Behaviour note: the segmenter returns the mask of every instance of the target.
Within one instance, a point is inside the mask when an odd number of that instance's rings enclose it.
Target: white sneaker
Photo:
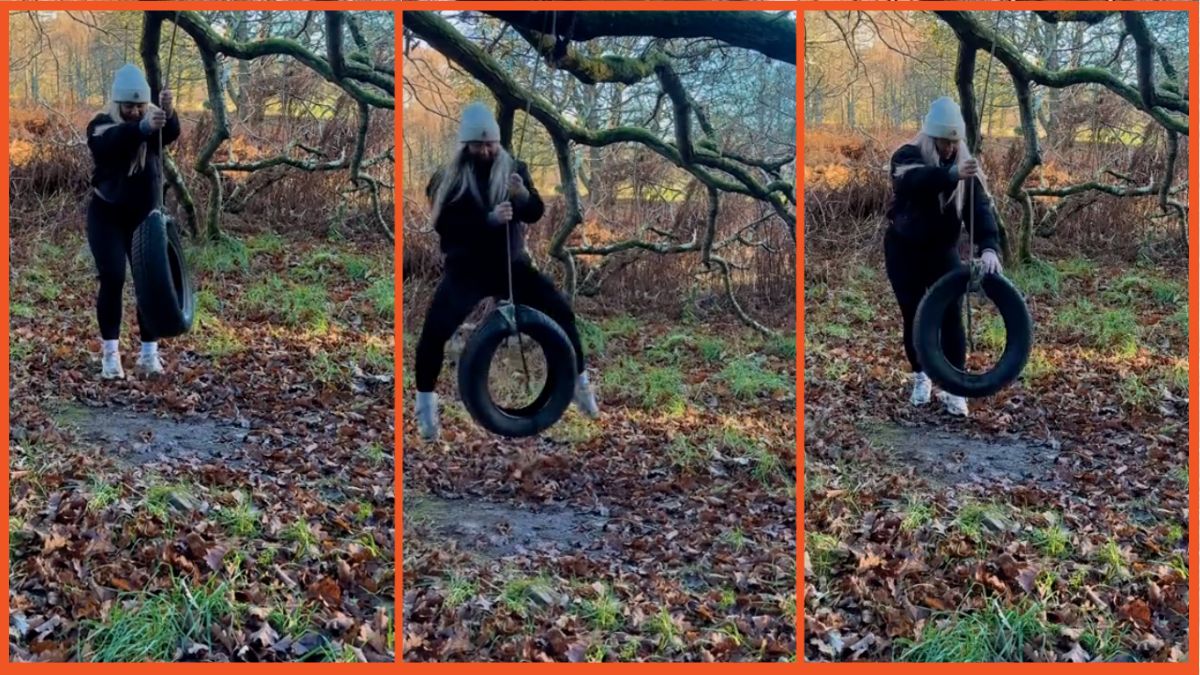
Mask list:
[[[428,441],[436,440],[439,434],[438,407],[437,393],[432,392],[417,392],[416,411],[419,434],[423,440]]]
[[[966,398],[953,395],[946,392],[939,392],[939,398],[943,404],[947,412],[956,416],[967,417],[969,413]]]
[[[599,417],[598,405],[586,372],[578,376],[575,389],[574,401],[577,407],[584,416],[594,419]]]
[[[930,400],[932,391],[932,383],[928,376],[922,372],[914,373],[913,380],[913,385],[911,397],[912,404],[919,406],[927,404]]]
[[[161,375],[164,371],[162,364],[157,352],[152,353],[140,353],[136,363],[136,368],[139,373],[146,375]]]
[[[122,365],[119,352],[110,352],[102,353],[102,371],[101,375],[102,379],[124,379],[125,375]]]

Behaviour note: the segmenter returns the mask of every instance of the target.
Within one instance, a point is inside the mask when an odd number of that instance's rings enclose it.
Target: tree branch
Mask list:
[[[556,33],[560,36],[584,42],[599,37],[648,36],[663,38],[709,38],[761,53],[771,59],[796,65],[796,24],[781,14],[756,11],[723,12],[715,11],[588,11],[559,13],[573,15],[569,21],[559,16]],[[486,13],[513,25],[538,30],[550,24],[544,12],[533,11],[523,12],[487,11]]]

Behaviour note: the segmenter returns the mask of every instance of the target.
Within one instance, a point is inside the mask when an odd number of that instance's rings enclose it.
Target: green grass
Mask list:
[[[1115,539],[1110,538],[1106,542],[1098,551],[1096,555],[1098,560],[1105,568],[1106,579],[1113,580],[1125,578],[1128,574],[1127,566],[1124,554]]]
[[[392,372],[394,368],[392,349],[391,345],[379,342],[367,342],[355,348],[355,359],[366,371],[374,373],[387,372]]]
[[[662,608],[657,614],[649,618],[644,624],[649,634],[658,637],[657,647],[661,651],[674,643],[677,638],[678,629],[672,617],[666,608]]]
[[[982,323],[977,334],[980,343],[990,349],[998,351],[1002,350],[1006,346],[1007,335],[1005,327],[1003,322],[1003,318],[995,314],[988,314]]]
[[[663,409],[673,413],[682,412],[686,406],[686,391],[682,371],[676,367],[666,366],[646,366],[629,357],[624,357],[615,367],[607,370],[603,376],[604,385],[615,390],[624,396],[637,400],[646,410]]]
[[[580,341],[586,354],[601,357],[605,355],[607,344],[607,337],[604,331],[600,325],[590,320],[580,317],[577,321],[577,327],[580,337]]]
[[[790,361],[794,361],[796,356],[796,336],[792,334],[790,335],[781,335],[770,338],[765,346],[765,352],[771,355],[786,359]]]
[[[305,558],[311,552],[316,550],[317,538],[308,522],[304,520],[297,520],[283,531],[284,538],[295,543],[295,551],[298,558]]]
[[[1030,356],[1025,368],[1021,374],[1021,378],[1028,382],[1035,382],[1051,375],[1057,370],[1045,352],[1035,346],[1031,351]]]
[[[986,522],[989,518],[999,520],[1003,519],[1004,514],[1000,505],[971,502],[961,506],[954,522],[959,531],[978,544],[982,544],[987,527]]]
[[[208,241],[201,245],[188,247],[186,254],[193,269],[210,274],[222,274],[234,272],[247,272],[250,266],[251,250],[239,240],[229,237],[223,237],[214,241]]]
[[[1055,267],[1062,278],[1087,278],[1093,276],[1096,271],[1096,266],[1094,262],[1085,258],[1072,258],[1070,259],[1062,260],[1055,263]]]
[[[16,318],[31,319],[36,315],[36,311],[34,307],[23,303],[14,301],[10,303],[10,316]]]
[[[651,361],[663,365],[678,366],[688,354],[691,346],[694,341],[690,335],[683,333],[678,332],[667,335],[646,351],[646,357]]]
[[[1138,327],[1136,315],[1129,308],[1105,309],[1096,306],[1089,299],[1081,298],[1061,313],[1058,318],[1059,326],[1066,331],[1078,333],[1085,337],[1092,346],[1107,350],[1117,355],[1131,355],[1137,351]]]
[[[1061,290],[1063,276],[1057,268],[1045,262],[1036,260],[1030,263],[1011,268],[1008,272],[1009,279],[1026,295],[1038,295],[1045,294],[1058,295]]]
[[[600,325],[603,332],[610,340],[630,337],[636,334],[640,328],[640,324],[636,318],[628,315],[622,315],[604,320]]]
[[[745,549],[749,542],[749,540],[741,528],[736,526],[725,531],[720,535],[719,540],[723,543],[728,546],[736,553],[740,553]]]
[[[88,509],[94,512],[102,511],[114,503],[120,498],[121,490],[119,486],[105,482],[98,478],[92,478],[88,491]]]
[[[477,586],[471,579],[454,574],[447,579],[444,604],[449,609],[454,609],[460,606],[475,596],[478,592]]]
[[[533,578],[519,577],[510,580],[504,585],[500,597],[500,604],[523,619],[528,618],[531,614],[534,602],[533,593],[538,591],[545,592],[551,588],[548,581],[542,578]]]
[[[217,521],[232,534],[243,537],[250,537],[258,532],[259,522],[259,514],[248,500],[239,500],[233,507],[223,507],[217,511]]]
[[[864,292],[856,288],[849,288],[838,294],[837,306],[840,313],[866,323],[875,317],[875,310]]]
[[[273,274],[268,279],[253,286],[246,292],[245,301],[251,308],[280,320],[288,326],[307,326],[315,328],[322,328],[328,325],[328,296],[325,288],[319,285],[297,284],[289,284]]]
[[[286,245],[286,240],[279,234],[272,232],[257,235],[247,240],[245,247],[251,254],[276,254],[282,252]]]
[[[1190,381],[1189,362],[1185,359],[1176,359],[1171,366],[1167,367],[1161,379],[1166,383],[1168,387],[1178,393],[1187,394],[1189,390]]]
[[[727,356],[727,346],[724,340],[715,336],[700,336],[697,341],[697,347],[702,358],[708,362],[718,362]]]
[[[819,328],[819,332],[827,336],[839,339],[848,339],[852,336],[849,328],[843,324],[832,322],[823,324]]]
[[[366,257],[353,254],[343,254],[341,260],[346,276],[352,281],[358,282],[365,281],[374,273],[375,265],[371,259]]]
[[[708,454],[684,435],[680,434],[674,437],[666,447],[666,454],[672,465],[683,471],[697,471],[706,465]]]
[[[929,620],[916,640],[898,639],[896,643],[896,662],[945,662],[968,663],[991,662],[1020,662],[1026,659],[1025,650],[1027,646],[1041,649],[1055,638],[1055,628],[1043,620],[1043,609],[1034,603],[1023,607],[1002,608],[996,601],[975,612],[945,615]]]
[[[210,319],[204,323],[198,337],[198,348],[200,352],[218,362],[227,357],[245,350],[245,345],[233,331],[215,319]]]
[[[1159,395],[1146,379],[1134,373],[1129,373],[1120,381],[1119,390],[1122,400],[1127,406],[1136,409],[1147,409],[1154,405],[1159,399]]]
[[[818,577],[825,577],[831,572],[840,555],[840,541],[835,537],[822,533],[805,533],[805,548],[813,573]]]
[[[169,520],[170,513],[174,506],[170,503],[173,495],[189,501],[194,494],[194,490],[189,486],[184,484],[153,484],[147,490],[143,500],[143,505],[150,514],[164,523]]]
[[[788,382],[782,375],[764,368],[762,357],[744,357],[731,361],[717,376],[726,382],[734,396],[740,400],[751,400],[764,395],[769,396],[785,393],[788,389]]]
[[[901,530],[907,532],[915,531],[919,529],[932,521],[934,515],[933,510],[928,501],[919,501],[914,499],[910,500],[905,511],[905,515],[901,523]]]
[[[234,613],[232,594],[228,582],[213,580],[198,586],[182,579],[175,579],[171,588],[165,591],[129,594],[121,599],[133,601],[115,603],[111,613],[104,622],[85,621],[81,627],[80,660],[95,662],[174,662],[176,649],[186,640],[206,645],[213,644],[213,627],[228,626]]]
[[[601,584],[595,598],[587,598],[580,601],[580,616],[591,625],[593,629],[606,632],[615,630],[621,626],[623,620],[622,607],[619,599],[614,596],[608,586]]]
[[[322,385],[329,387],[335,386],[346,378],[348,373],[347,368],[328,352],[324,351],[319,351],[309,360],[308,367],[309,374],[314,381]]]
[[[1081,645],[1095,661],[1104,662],[1110,662],[1124,651],[1126,638],[1125,631],[1114,625],[1109,624],[1102,626],[1093,625],[1081,633],[1079,641]]]
[[[1070,550],[1070,533],[1057,523],[1034,530],[1032,537],[1033,542],[1043,554],[1053,558],[1065,558]]]
[[[379,465],[384,465],[392,460],[392,455],[384,445],[378,442],[372,442],[363,447],[363,455],[369,463]]]
[[[391,318],[394,313],[394,280],[390,275],[376,279],[363,293],[363,297],[373,312],[382,317]]]

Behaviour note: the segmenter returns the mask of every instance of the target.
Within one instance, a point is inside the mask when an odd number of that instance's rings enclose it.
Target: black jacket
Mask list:
[[[893,155],[889,166],[893,189],[893,196],[887,212],[890,229],[902,239],[919,247],[934,250],[943,250],[957,246],[967,213],[960,219],[952,194],[959,182],[951,173],[952,163],[935,166],[926,166],[917,146],[909,144],[901,147]],[[976,176],[974,190],[974,237],[976,249],[971,255],[980,255],[985,248],[999,252],[999,234],[989,200],[980,181]],[[964,208],[969,208],[969,186],[964,182]],[[898,176],[898,168],[911,167]]]
[[[100,113],[95,116],[87,126],[87,142],[95,165],[91,183],[105,201],[112,203],[131,213],[144,215],[154,208],[155,201],[154,192],[159,184],[158,149],[158,131],[147,135],[140,130],[138,122],[115,122],[108,114]],[[164,147],[177,140],[180,135],[180,124],[177,113],[170,116],[162,130],[162,139]],[[130,173],[142,143],[146,145],[145,165]]]
[[[505,224],[490,224],[488,219],[491,209],[481,203],[467,190],[462,195],[445,204],[433,226],[440,239],[440,247],[448,265],[505,269]],[[515,161],[515,171],[523,180],[529,196],[523,200],[513,200],[513,217],[509,243],[515,260],[528,259],[525,249],[525,225],[538,221],[544,215],[544,203],[533,183],[527,167],[523,162]],[[485,166],[476,168],[476,179],[484,192],[490,179]],[[426,198],[433,199],[441,178],[439,174],[435,174],[426,186]]]

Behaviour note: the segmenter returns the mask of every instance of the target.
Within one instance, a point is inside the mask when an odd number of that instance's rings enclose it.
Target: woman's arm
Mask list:
[[[527,167],[523,162],[517,162],[516,173],[522,178],[527,194],[513,200],[514,215],[515,219],[528,224],[534,223],[541,219],[545,210],[545,205],[533,182]]]
[[[146,139],[137,122],[116,123],[107,115],[98,115],[87,126],[87,142],[96,164],[123,163],[131,159],[139,144]]]
[[[893,188],[897,194],[916,192],[939,193],[954,187],[957,180],[950,167],[930,166],[925,164],[919,149],[911,145],[905,145],[895,152],[891,161]]]

